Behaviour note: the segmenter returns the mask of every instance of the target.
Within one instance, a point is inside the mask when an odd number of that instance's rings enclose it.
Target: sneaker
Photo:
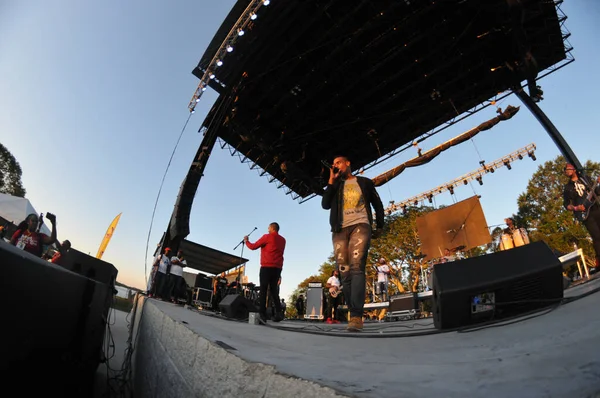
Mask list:
[[[333,322],[331,318],[326,318],[328,319],[324,322],[327,324],[332,324]]]
[[[338,320],[333,320],[332,323],[335,324],[340,324],[340,321]]]
[[[357,316],[352,316],[354,317],[351,317],[347,327],[347,331],[354,332],[358,332],[362,330],[363,328],[363,323],[362,318]]]

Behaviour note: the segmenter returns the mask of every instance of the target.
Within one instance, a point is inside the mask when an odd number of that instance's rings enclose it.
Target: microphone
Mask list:
[[[327,162],[325,160],[321,160],[321,163],[326,167],[333,170],[334,174],[336,174],[340,171],[339,170],[338,168],[331,165]]]

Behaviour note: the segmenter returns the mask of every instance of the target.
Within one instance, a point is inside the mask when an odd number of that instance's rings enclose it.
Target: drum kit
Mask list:
[[[511,231],[502,234],[500,240],[500,245],[499,247],[501,251],[506,250],[525,245],[530,243],[530,241],[527,232],[524,228],[516,228]]]

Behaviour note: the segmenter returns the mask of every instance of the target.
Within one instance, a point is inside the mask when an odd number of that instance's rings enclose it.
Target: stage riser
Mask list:
[[[153,300],[139,298],[132,332],[138,336],[133,365],[135,397],[292,397],[296,398],[331,397],[347,397],[329,388],[305,380],[280,373],[272,366],[254,362],[248,362],[236,355],[237,351],[227,349],[197,334],[186,325],[170,317],[153,304]],[[244,325],[245,327],[260,328],[268,333],[267,327],[259,325]],[[230,322],[232,328],[238,328],[239,324],[229,321],[222,322]],[[268,347],[264,346],[265,355],[268,355]]]

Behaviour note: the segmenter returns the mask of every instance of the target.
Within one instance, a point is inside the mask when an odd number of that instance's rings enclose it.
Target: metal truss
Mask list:
[[[362,172],[366,171],[375,166],[399,154],[412,147],[414,143],[419,143],[439,133],[449,127],[488,107],[512,94],[512,90],[501,93],[492,101],[487,101],[474,107],[442,124],[430,131],[422,135],[413,141],[402,146],[392,151],[380,158],[368,164],[361,169]],[[564,0],[552,0],[556,8],[561,31],[562,37],[564,43],[565,59],[543,70],[536,80],[541,79],[559,70],[575,61],[571,52],[573,48],[568,39],[571,35],[565,24],[567,17],[562,10],[560,6]],[[527,87],[527,84],[522,85]]]
[[[463,185],[467,185],[472,181],[478,181],[481,186],[483,183],[483,175],[489,173],[494,173],[496,169],[503,167],[512,168],[511,163],[517,160],[522,160],[526,155],[536,161],[535,154],[536,145],[532,143],[518,150],[487,164],[483,164],[480,168],[432,189],[410,198],[398,203],[392,201],[389,206],[385,209],[385,213],[389,215],[399,210],[405,211],[408,206],[416,206],[427,199],[431,204],[433,197],[447,191],[454,195],[454,189]]]
[[[216,71],[222,64],[223,60],[229,52],[233,51],[234,45],[239,38],[244,34],[244,30],[256,19],[257,11],[263,6],[267,6],[271,0],[252,0],[231,29],[219,48],[214,55],[206,69],[201,69],[204,73],[188,105],[188,109],[192,114],[195,110],[196,104],[198,103],[203,93],[207,89],[210,79],[224,87],[226,86],[216,78]]]
[[[269,183],[275,183],[278,189],[283,189],[286,195],[290,195],[293,200],[297,200],[301,197],[289,187],[285,185],[282,181],[278,180],[275,176],[273,176],[253,161],[245,156],[235,148],[220,138],[218,138],[217,142],[221,149],[227,149],[232,157],[237,157],[241,163],[248,164],[251,171],[252,170],[256,170],[258,174],[262,177],[266,177]]]

